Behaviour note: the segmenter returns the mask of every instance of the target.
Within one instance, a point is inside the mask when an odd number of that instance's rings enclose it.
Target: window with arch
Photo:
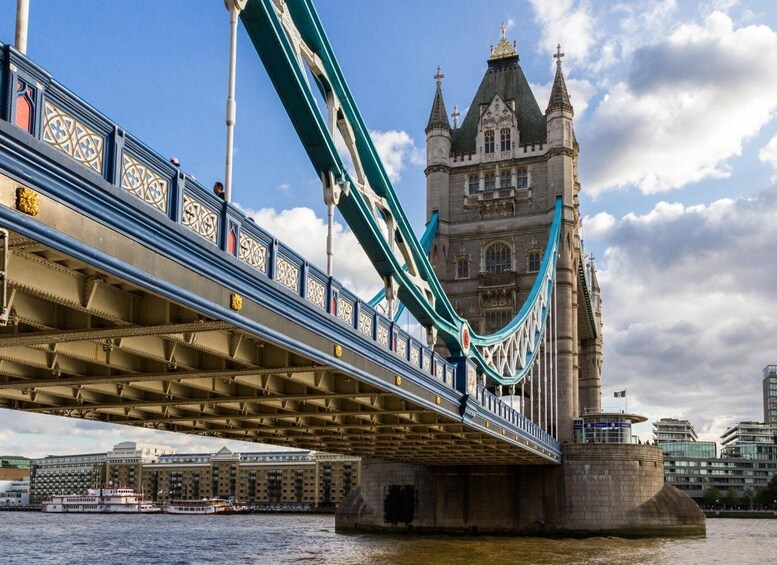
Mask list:
[[[516,188],[522,189],[528,187],[528,170],[524,168],[517,170],[516,175]]]
[[[511,133],[510,128],[502,128],[500,131],[500,150],[503,152],[511,150]]]
[[[492,243],[486,250],[485,257],[485,273],[498,274],[511,270],[511,249],[507,244],[500,242]]]
[[[495,173],[486,173],[484,176],[484,190],[488,191],[495,190],[496,186]]]
[[[529,272],[535,272],[539,271],[541,262],[541,255],[539,251],[530,251],[528,257],[528,268]]]
[[[479,191],[479,176],[474,175],[469,177],[468,186],[468,192],[470,195],[475,194]]]
[[[495,149],[495,135],[493,130],[487,130],[484,134],[484,153],[494,153]]]
[[[507,325],[512,318],[513,315],[511,310],[503,309],[498,310],[489,310],[485,312],[485,333],[490,334],[495,333]]]
[[[469,259],[465,257],[461,257],[457,259],[456,279],[465,279],[469,278]]]
[[[507,188],[511,186],[511,175],[510,171],[502,171],[500,174],[500,188]]]

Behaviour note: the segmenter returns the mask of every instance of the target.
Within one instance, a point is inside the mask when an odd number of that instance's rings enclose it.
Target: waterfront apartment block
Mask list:
[[[689,421],[666,418],[655,423],[654,435],[656,442],[664,451],[665,480],[697,500],[702,498],[710,486],[719,489],[724,497],[730,493],[740,499],[745,495],[754,496],[758,489],[766,486],[773,476],[777,475],[777,443],[775,439],[775,426],[757,422],[740,422],[726,430],[722,436],[721,457],[716,457],[716,442],[696,442],[696,433]]]
[[[772,364],[767,366],[763,369],[763,393],[764,415],[764,422],[772,425],[777,426],[777,365]]]
[[[225,447],[214,453],[192,453],[176,454],[171,447],[123,441],[107,453],[48,457],[34,460],[30,496],[32,504],[39,503],[52,495],[82,492],[88,488],[111,487],[127,487],[143,494],[146,499],[161,502],[179,499],[195,499],[217,497],[260,506],[267,505],[277,508],[306,510],[333,509],[359,484],[359,458],[309,451],[296,450],[290,451],[234,452]]]
[[[21,507],[29,505],[29,477],[25,477],[24,480],[0,480],[0,508],[15,507]]]
[[[150,500],[165,502],[169,500],[206,497],[233,498],[242,503],[275,505],[290,509],[316,509],[335,508],[359,483],[359,458],[308,451],[274,451],[239,453],[231,451],[225,447],[214,454],[178,454],[161,456],[157,462],[143,466],[143,495]]]

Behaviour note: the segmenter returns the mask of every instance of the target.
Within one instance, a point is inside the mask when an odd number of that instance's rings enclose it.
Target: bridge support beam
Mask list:
[[[498,535],[618,535],[630,537],[704,535],[706,518],[698,507],[688,496],[663,481],[663,457],[660,449],[652,446],[602,444],[566,445],[564,464],[557,466],[423,466],[366,459],[362,462],[361,487],[344,500],[336,514],[337,532],[368,531]]]

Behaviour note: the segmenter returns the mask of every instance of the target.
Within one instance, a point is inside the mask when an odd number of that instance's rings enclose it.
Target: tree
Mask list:
[[[716,507],[722,497],[721,492],[718,488],[713,485],[707,487],[704,493],[703,500],[705,507]]]
[[[739,502],[739,498],[733,488],[729,488],[726,492],[725,496],[723,500],[723,503],[725,507],[730,509],[736,507]]]
[[[754,501],[754,492],[750,489],[745,489],[741,499],[741,503],[745,509],[751,509]]]
[[[777,508],[777,486],[777,475],[775,475],[766,486],[759,489],[755,499],[757,503],[768,507]]]

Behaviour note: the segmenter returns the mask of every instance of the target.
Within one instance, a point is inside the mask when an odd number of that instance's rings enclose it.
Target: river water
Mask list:
[[[777,564],[777,520],[709,519],[707,538],[630,540],[614,538],[565,539],[480,537],[340,535],[334,532],[334,517],[327,516],[255,514],[226,516],[115,515],[56,515],[33,512],[1,512],[0,517],[0,563],[122,564],[168,563],[181,565],[207,563],[265,564],[300,563],[429,565],[450,564],[548,563],[567,565],[588,563],[601,564]]]

